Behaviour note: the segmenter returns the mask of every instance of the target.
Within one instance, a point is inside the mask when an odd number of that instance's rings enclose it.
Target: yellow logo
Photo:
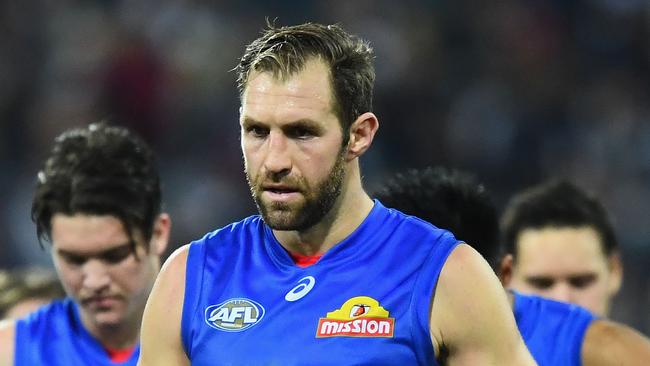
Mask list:
[[[332,312],[328,312],[325,318],[320,318],[316,334],[317,338],[342,336],[347,337],[393,337],[394,329],[394,318],[389,318],[389,312],[382,307],[377,300],[366,296],[359,296],[347,300],[340,308]]]

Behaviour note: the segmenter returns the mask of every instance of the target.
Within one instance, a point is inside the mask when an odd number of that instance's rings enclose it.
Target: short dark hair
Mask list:
[[[490,264],[494,265],[498,259],[499,250],[498,239],[498,215],[496,207],[489,192],[471,174],[455,170],[450,170],[440,167],[433,168],[429,167],[422,170],[410,170],[404,173],[399,173],[392,177],[375,195],[384,205],[397,209],[407,214],[416,216],[440,228],[451,231],[459,239],[465,241],[477,250]]]
[[[342,128],[346,131],[355,120],[363,113],[371,111],[373,90],[375,75],[372,49],[366,41],[348,33],[340,25],[325,25],[314,23],[308,23],[291,26],[277,27],[270,23],[261,36],[247,46],[245,52],[236,68],[238,88],[241,96],[244,92],[251,71],[272,72],[276,78],[286,78],[302,70],[306,62],[313,58],[320,58],[329,66],[334,100],[333,110],[339,118]],[[348,135],[344,134],[344,143],[347,143]]]
[[[51,240],[51,218],[58,213],[69,215],[79,214],[100,215],[110,215],[120,219],[135,250],[134,229],[139,230],[145,241],[149,241],[152,234],[154,222],[161,210],[161,192],[159,175],[153,152],[146,143],[132,132],[122,127],[110,126],[105,123],[95,123],[83,128],[72,129],[57,137],[53,148],[42,169],[38,173],[37,183],[31,211],[32,219],[36,224],[39,243],[44,239]]]
[[[609,218],[604,207],[598,199],[575,185],[563,179],[556,179],[531,187],[512,197],[507,205],[501,220],[501,236],[505,251],[516,257],[517,251],[517,239],[521,232],[527,229],[542,229],[548,227],[555,227],[559,228],[568,227],[574,228],[585,227],[593,228],[598,234],[600,238],[602,251],[607,256],[618,248],[617,240]]]

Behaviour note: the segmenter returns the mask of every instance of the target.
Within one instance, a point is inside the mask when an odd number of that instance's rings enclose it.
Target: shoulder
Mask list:
[[[38,333],[45,337],[45,331],[53,327],[57,329],[69,326],[73,307],[73,301],[68,298],[54,300],[22,318],[15,321],[15,328],[18,329],[18,336],[32,336]],[[55,322],[58,325],[54,326]]]
[[[482,287],[473,280],[479,279],[479,276],[488,277],[496,277],[487,263],[476,250],[466,243],[462,243],[454,248],[450,254],[443,268],[441,275],[441,281],[445,281],[445,287],[461,284],[470,288],[475,288]]]
[[[587,330],[582,350],[582,356],[583,364],[588,366],[618,364],[636,366],[647,365],[647,360],[650,360],[650,339],[628,326],[615,322],[603,319],[598,319],[593,321]]]
[[[15,334],[16,322],[12,320],[4,320],[0,322],[0,365],[13,365],[14,360],[15,344]]]
[[[455,319],[454,313],[455,309],[466,309],[477,307],[474,311],[481,312],[481,301],[475,301],[471,299],[485,299],[480,295],[485,294],[491,297],[493,292],[504,291],[492,278],[494,274],[480,255],[467,244],[462,244],[455,247],[449,255],[443,266],[433,298],[433,304],[431,312],[432,334],[438,333],[439,338],[443,338],[442,332],[447,329],[447,333],[453,332],[459,328],[459,319]]]
[[[514,301],[514,313],[518,328],[531,353],[539,360],[545,360],[549,364],[560,364],[575,365],[580,364],[581,350],[584,340],[586,331],[594,319],[593,315],[588,311],[576,305],[556,301],[531,295],[524,295],[513,291]]]
[[[444,241],[455,243],[458,241],[450,231],[439,228],[430,223],[415,216],[406,214],[396,209],[380,206],[380,209],[384,211],[383,217],[386,222],[381,226],[383,230],[391,230],[394,235],[408,237],[412,243],[416,241],[413,239],[427,239],[418,241],[418,245],[425,243],[435,244]]]
[[[505,291],[487,262],[472,248],[466,244],[460,244],[454,248],[443,267],[432,302],[430,320],[430,332],[437,354],[442,350],[447,350],[450,364],[452,360],[461,364],[487,364],[518,365],[531,364],[532,360],[519,335]]]
[[[554,300],[532,295],[527,295],[512,291],[514,297],[513,310],[518,321],[521,318],[531,318],[531,320],[536,320],[539,316],[549,320],[555,319],[564,326],[581,322],[585,326],[595,318],[593,314],[578,305],[555,301]],[[540,325],[548,325],[548,321],[536,321]]]
[[[142,321],[140,352],[140,364],[186,364],[182,362],[184,355],[181,344],[181,319],[185,293],[187,260],[190,252],[189,244],[176,249],[163,265],[147,301]]]
[[[170,282],[182,284],[184,285],[185,272],[187,264],[188,256],[193,244],[187,244],[176,249],[163,264],[157,279],[156,283],[163,282]]]
[[[214,246],[223,246],[231,244],[238,238],[263,231],[265,226],[261,216],[257,215],[252,215],[241,220],[230,224],[207,233],[201,238],[192,242],[191,246],[201,246],[205,245]]]

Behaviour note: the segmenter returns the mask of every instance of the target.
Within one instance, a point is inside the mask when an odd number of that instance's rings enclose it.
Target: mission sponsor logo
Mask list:
[[[342,305],[340,309],[327,313],[326,318],[320,318],[316,334],[316,338],[337,337],[393,337],[394,331],[394,318],[389,318],[389,312],[380,306],[379,302],[371,297],[363,296],[358,296],[348,300]]]
[[[208,306],[205,310],[205,321],[211,327],[220,330],[230,332],[237,332],[245,330],[253,326],[261,321],[264,315],[265,311],[264,307],[260,304],[252,300],[244,298],[233,298],[216,305]]]

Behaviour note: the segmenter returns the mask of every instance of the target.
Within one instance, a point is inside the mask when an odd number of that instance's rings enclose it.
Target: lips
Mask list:
[[[278,203],[282,202],[287,203],[296,199],[300,196],[300,190],[293,186],[274,184],[268,184],[262,186],[262,195],[267,199],[273,202],[277,202]]]
[[[93,307],[98,308],[107,308],[111,307],[116,304],[120,299],[116,296],[96,296],[94,297],[87,298],[81,301],[84,305]]]
[[[262,186],[262,191],[266,191],[279,194],[286,193],[294,193],[299,191],[297,188],[289,186],[283,185],[266,185]]]

